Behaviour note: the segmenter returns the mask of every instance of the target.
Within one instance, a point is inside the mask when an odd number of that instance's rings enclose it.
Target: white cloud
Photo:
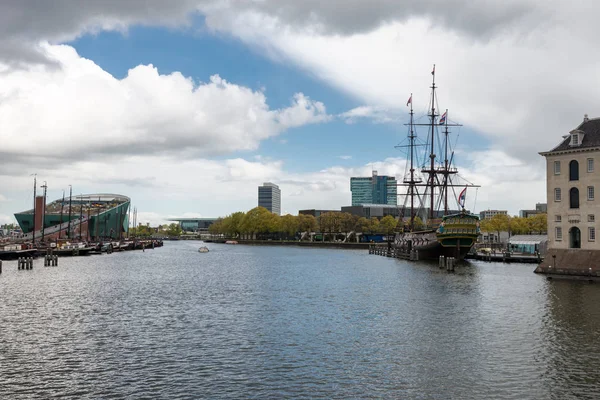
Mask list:
[[[0,225],[5,224],[9,224],[16,223],[16,221],[14,217],[12,216],[1,214],[0,215]]]
[[[116,79],[91,61],[80,58],[70,46],[48,45],[100,30],[125,30],[132,24],[152,24],[182,27],[194,11],[201,9],[211,30],[230,34],[274,59],[295,65],[365,104],[338,116],[350,123],[366,118],[386,123],[412,92],[417,114],[426,112],[431,63],[437,63],[440,109],[450,108],[450,117],[494,141],[494,150],[471,155],[469,168],[462,168],[465,178],[485,186],[478,191],[477,208],[505,208],[514,213],[545,199],[543,161],[536,151],[549,149],[588,112],[592,117],[600,114],[600,94],[589,88],[600,78],[600,54],[594,51],[599,30],[595,15],[599,6],[591,0],[566,4],[528,0],[494,2],[417,0],[404,2],[401,8],[394,0],[328,2],[280,0],[242,1],[181,0],[166,3],[159,0],[133,0],[126,2],[89,2],[73,7],[70,2],[4,2],[0,9],[0,157],[0,187],[11,187],[10,199],[0,203],[0,212],[8,214],[30,201],[28,173],[43,171],[53,190],[71,183],[85,191],[118,190],[140,197],[147,220],[171,215],[166,204],[212,216],[254,206],[257,185],[266,180],[280,180],[284,195],[284,209],[293,212],[298,208],[330,208],[349,203],[349,175],[370,175],[371,169],[402,175],[405,161],[392,159],[353,168],[334,167],[310,173],[290,173],[281,161],[239,158],[219,161],[206,158],[234,151],[256,149],[260,142],[295,126],[330,121],[324,105],[300,93],[291,95],[291,106],[278,110],[269,109],[264,90],[254,90],[228,82],[216,74],[206,83],[196,82],[177,73],[162,76],[152,65],[134,67],[124,79]]]
[[[578,125],[584,114],[600,115],[600,93],[590,89],[590,83],[600,80],[600,53],[594,52],[599,26],[593,21],[599,5],[589,2],[573,3],[563,6],[550,2],[470,2],[454,1],[444,5],[427,2],[408,2],[407,7],[386,17],[376,10],[377,22],[357,24],[365,29],[340,26],[343,22],[331,12],[337,3],[318,6],[314,3],[278,2],[265,1],[242,12],[224,7],[207,11],[207,22],[212,29],[230,34],[278,60],[295,64],[330,84],[362,101],[365,105],[348,113],[349,122],[372,114],[372,110],[400,108],[412,92],[416,115],[424,115],[427,109],[432,64],[437,62],[437,76],[439,108],[449,108],[450,117],[492,140],[495,145],[522,159],[536,159],[538,151],[546,150],[558,143],[561,135]],[[442,25],[437,23],[442,16],[433,10],[439,6],[446,11],[448,6],[455,19],[448,17]],[[354,18],[361,19],[357,12],[341,7]],[[479,32],[472,32],[466,21],[471,21]],[[586,62],[573,63],[583,56]],[[486,19],[489,26],[478,24]],[[331,29],[344,34],[331,34]]]
[[[122,80],[114,78],[91,61],[82,58],[69,46],[45,45],[46,52],[62,66],[58,69],[42,65],[23,69],[9,70],[4,74],[0,88],[0,131],[1,153],[17,158],[35,155],[49,158],[73,160],[89,158],[99,155],[177,153],[185,156],[222,154],[235,151],[256,149],[262,140],[275,136],[290,128],[327,121],[329,117],[323,104],[312,100],[301,93],[295,94],[288,108],[270,110],[264,93],[231,83],[217,75],[212,76],[209,82],[197,84],[177,72],[163,76],[151,65],[134,67]]]
[[[337,116],[343,119],[346,123],[351,124],[366,119],[370,120],[375,123],[389,123],[400,120],[400,113],[398,112],[393,113],[390,109],[382,107],[366,106],[360,106],[340,114]]]
[[[348,160],[352,159],[352,156],[350,155],[342,155],[337,157],[343,160]]]

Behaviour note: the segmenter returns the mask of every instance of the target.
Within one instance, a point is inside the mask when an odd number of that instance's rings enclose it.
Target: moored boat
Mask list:
[[[450,149],[449,128],[462,125],[449,123],[448,110],[441,114],[437,110],[437,102],[434,65],[432,73],[432,90],[430,100],[429,121],[423,124],[414,122],[414,115],[411,95],[407,103],[410,107],[409,140],[408,145],[398,147],[407,147],[410,152],[408,170],[401,185],[408,188],[406,195],[405,208],[410,210],[410,217],[406,227],[396,234],[394,246],[404,252],[418,251],[418,259],[438,259],[441,255],[462,259],[469,251],[477,239],[479,232],[479,217],[468,212],[465,208],[466,191],[468,187],[479,187],[474,184],[453,182],[453,178],[458,177],[458,169],[452,166],[454,152]],[[418,165],[417,147],[424,145],[417,143],[417,135],[415,130],[416,126],[426,126],[429,130],[425,143],[428,152],[422,164]],[[455,197],[450,191],[456,188],[463,188],[456,200],[459,210],[451,211],[448,203]],[[416,223],[417,216],[423,216],[427,221],[426,228]],[[439,146],[442,154],[435,154]],[[440,127],[443,131],[439,132]]]

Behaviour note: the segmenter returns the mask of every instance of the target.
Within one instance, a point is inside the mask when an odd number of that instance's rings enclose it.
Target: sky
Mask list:
[[[281,186],[283,213],[296,214],[299,209],[336,209],[351,204],[350,176],[369,176],[373,170],[402,179],[406,172],[406,154],[397,146],[406,143],[408,114],[407,101],[412,92],[416,119],[426,119],[432,67],[435,63],[438,109],[448,109],[449,121],[463,125],[451,131],[455,162],[463,181],[481,186],[468,189],[466,205],[470,210],[505,209],[512,215],[546,201],[545,159],[537,153],[551,149],[587,115],[600,118],[600,56],[595,39],[600,32],[595,16],[600,7],[593,1],[482,0],[478,2],[458,0],[303,0],[145,0],[80,2],[75,0],[37,1],[4,0],[0,5],[0,223],[14,222],[13,214],[32,207],[33,173],[39,185],[47,183],[49,201],[61,197],[70,184],[74,193],[119,193],[130,197],[138,212],[138,222],[158,224],[174,217],[218,217],[257,206],[257,186],[268,181]],[[427,131],[416,131],[422,141]]]

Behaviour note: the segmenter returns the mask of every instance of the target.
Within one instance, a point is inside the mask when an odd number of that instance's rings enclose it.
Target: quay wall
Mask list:
[[[576,277],[584,278],[585,277],[600,278],[600,250],[568,249],[549,249],[544,259],[533,272],[549,275],[549,276]]]

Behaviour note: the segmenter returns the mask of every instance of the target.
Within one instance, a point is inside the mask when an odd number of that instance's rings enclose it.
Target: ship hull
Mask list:
[[[419,260],[438,260],[440,256],[451,257],[462,260],[472,247],[474,243],[474,239],[470,237],[447,235],[439,239],[435,231],[425,231],[420,232],[400,233],[396,235],[395,243],[395,247],[407,252],[413,249],[418,251],[418,256]]]

